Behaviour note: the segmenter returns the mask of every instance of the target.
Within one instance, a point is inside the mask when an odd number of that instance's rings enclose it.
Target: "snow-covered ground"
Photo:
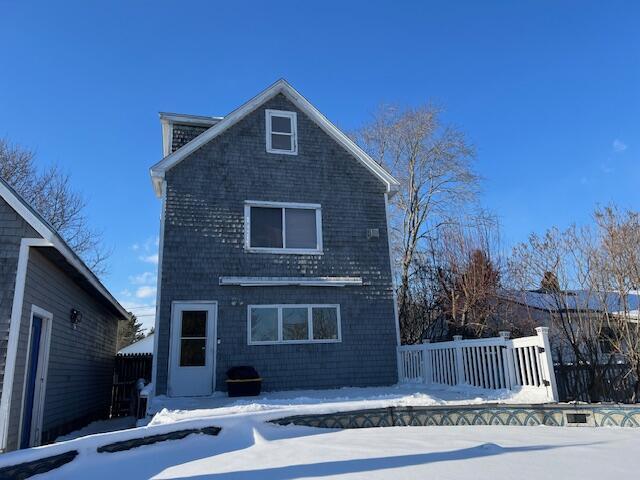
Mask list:
[[[48,456],[75,448],[81,453],[74,461],[41,477],[49,479],[179,479],[280,480],[297,478],[388,479],[489,479],[516,478],[520,480],[548,478],[581,479],[632,478],[640,469],[640,429],[629,428],[461,426],[453,427],[403,427],[344,430],[317,429],[299,426],[282,426],[266,423],[271,419],[304,413],[338,411],[399,405],[477,404],[489,401],[516,403],[534,403],[535,399],[527,391],[510,398],[506,392],[489,398],[470,390],[429,390],[414,386],[373,389],[345,389],[330,391],[283,392],[250,399],[231,399],[221,396],[197,399],[155,399],[153,408],[159,411],[147,426],[124,431],[98,434],[36,449],[0,455],[0,466],[30,459],[45,452]],[[192,435],[182,440],[164,442],[117,453],[96,453],[96,446],[131,438],[213,425],[223,427],[219,436]]]
[[[150,424],[155,425],[190,419],[235,414],[263,412],[270,413],[269,418],[274,418],[307,413],[323,413],[394,406],[467,405],[472,404],[492,403],[529,404],[542,403],[547,399],[539,389],[521,391],[515,394],[508,390],[495,390],[491,391],[474,388],[439,388],[413,384],[386,387],[350,388],[330,390],[308,390],[277,392],[270,392],[258,397],[230,398],[223,394],[215,395],[211,397],[171,398],[161,396],[154,399],[149,408],[155,415]]]
[[[254,421],[246,417],[244,421],[223,430],[218,437],[202,435],[114,454],[99,454],[81,458],[49,474],[46,478],[72,480],[89,478],[93,480],[120,478],[134,479],[269,480],[328,478],[345,479],[456,479],[460,480],[501,479],[537,480],[549,478],[586,480],[590,479],[631,478],[640,470],[640,430],[626,428],[494,427],[402,427],[349,430],[324,430],[293,426],[283,427]]]

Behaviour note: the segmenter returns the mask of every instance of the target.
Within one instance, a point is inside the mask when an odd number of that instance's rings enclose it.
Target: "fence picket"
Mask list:
[[[503,358],[502,354],[503,348],[500,346],[496,346],[496,362],[498,366],[498,373],[499,383],[498,388],[506,388],[506,384],[503,369]]]
[[[534,386],[540,386],[540,383],[538,375],[538,369],[535,352],[536,347],[530,347],[528,348],[529,352],[530,360],[532,367],[532,378],[533,382],[532,382]]]
[[[471,347],[473,357],[474,369],[474,385],[478,387],[481,385],[480,383],[478,359],[477,354],[478,347]]]
[[[526,385],[526,373],[523,358],[522,348],[516,348],[515,351],[517,355],[519,371],[519,385]]]

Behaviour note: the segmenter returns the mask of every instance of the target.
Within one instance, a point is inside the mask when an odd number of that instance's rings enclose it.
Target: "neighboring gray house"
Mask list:
[[[4,181],[0,181],[0,452],[46,443],[97,418],[107,416],[110,403],[113,368],[116,349],[117,319],[126,319],[127,313],[47,222]]]
[[[260,372],[265,390],[385,385],[397,382],[396,347],[399,337],[388,240],[387,203],[398,187],[398,182],[339,130],[284,80],[279,81],[228,115],[220,118],[161,113],[164,159],[150,169],[155,191],[162,200],[159,282],[154,352],[154,394],[177,396],[206,395],[225,389],[226,370],[233,366],[252,365]]]

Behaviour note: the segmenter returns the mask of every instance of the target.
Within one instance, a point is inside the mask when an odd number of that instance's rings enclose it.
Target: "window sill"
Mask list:
[[[302,340],[280,341],[256,342],[249,342],[248,344],[249,346],[272,345],[299,345],[310,344],[308,345],[317,344],[322,344],[341,343],[341,339],[333,339],[331,340]]]
[[[279,254],[307,255],[324,255],[322,250],[295,249],[268,248],[252,247],[254,248],[244,248],[245,252],[250,253],[256,253]]]
[[[297,156],[299,152],[295,151],[279,150],[271,149],[267,149],[266,152],[272,154],[277,154],[290,155]]]

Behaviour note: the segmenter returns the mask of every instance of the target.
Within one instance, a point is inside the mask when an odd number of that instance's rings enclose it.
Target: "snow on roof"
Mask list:
[[[154,345],[154,334],[150,334],[144,338],[125,347],[118,351],[118,355],[145,354],[152,354]]]
[[[503,298],[537,309],[552,311],[583,310],[600,311],[607,311],[611,313],[623,312],[624,308],[623,295],[616,292],[610,292],[606,293],[598,292],[592,292],[585,290],[574,290],[564,291],[560,294],[554,294],[541,291],[512,291],[503,292]],[[629,310],[636,310],[640,308],[640,296],[634,292],[626,296],[626,299]]]

